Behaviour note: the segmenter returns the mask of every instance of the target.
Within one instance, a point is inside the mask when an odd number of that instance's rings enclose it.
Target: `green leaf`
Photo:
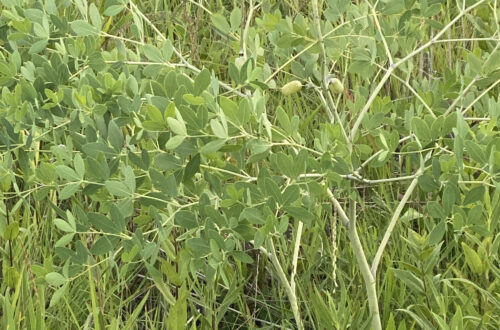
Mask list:
[[[185,182],[191,179],[196,173],[200,172],[200,164],[201,158],[199,153],[192,157],[192,158],[185,167],[183,181]]]
[[[466,262],[472,271],[477,274],[481,274],[483,269],[483,265],[480,257],[478,253],[464,242],[462,242],[461,245],[465,256]]]
[[[252,107],[250,103],[249,99],[245,98],[240,101],[238,110],[236,113],[237,119],[237,123],[238,123],[242,126],[246,125],[250,118],[252,110]]]
[[[67,282],[67,278],[60,274],[56,272],[51,272],[45,275],[45,279],[48,284],[52,286],[60,286]]]
[[[105,185],[110,194],[111,194],[118,197],[128,197],[131,195],[131,191],[129,189],[123,182],[119,181],[115,181],[107,180],[105,183]]]
[[[220,106],[224,113],[232,122],[237,123],[238,121],[238,106],[235,102],[224,96],[220,96]]]
[[[443,238],[446,231],[446,224],[444,221],[440,221],[437,226],[434,227],[429,236],[429,245],[433,245],[438,243],[441,242],[442,238]]]
[[[56,171],[60,177],[67,180],[68,181],[79,181],[81,180],[79,175],[71,168],[67,166],[63,165],[60,165],[56,167]]]
[[[282,204],[283,200],[281,192],[277,184],[273,180],[269,178],[265,178],[264,183],[265,188],[268,195],[274,198],[274,199],[277,203]]]
[[[231,251],[230,254],[236,259],[244,263],[248,264],[252,264],[253,262],[253,260],[249,255],[242,251]]]
[[[35,54],[40,52],[46,48],[48,44],[48,38],[44,38],[44,39],[34,42],[28,51],[29,54]]]
[[[432,139],[437,139],[442,136],[442,131],[445,121],[445,120],[443,116],[439,116],[439,117],[435,119],[431,126],[430,130],[432,135]]]
[[[115,150],[119,152],[123,147],[124,136],[121,130],[114,120],[109,121],[108,130],[108,140],[111,144]]]
[[[72,183],[65,185],[63,189],[60,191],[58,196],[60,200],[64,200],[69,198],[75,194],[80,188],[80,183],[76,182],[75,182],[73,183]]]
[[[144,45],[144,53],[145,55],[150,61],[160,63],[164,62],[164,60],[160,50],[152,45],[151,45],[148,44]]]
[[[240,83],[240,74],[239,70],[234,63],[229,63],[228,72],[231,79],[236,85],[239,85]]]
[[[93,244],[90,250],[90,252],[94,255],[102,255],[107,253],[115,249],[119,242],[119,238],[117,237],[106,236],[102,236]]]
[[[102,22],[101,17],[99,11],[94,3],[91,3],[89,7],[89,16],[92,23],[92,24],[96,29],[101,30],[102,26]]]
[[[440,2],[436,3],[432,3],[431,1],[423,0],[421,3],[421,8],[420,14],[424,17],[429,17],[437,15],[441,10],[441,4]]]
[[[171,154],[167,153],[162,153],[158,155],[157,155],[154,160],[154,164],[159,168],[165,171],[167,171],[179,168],[181,165],[181,161]]]
[[[432,135],[430,131],[430,129],[426,122],[422,119],[417,117],[413,117],[411,121],[411,125],[412,129],[417,137],[421,140],[424,141],[428,141],[432,139]]]
[[[296,200],[300,198],[300,189],[298,185],[294,184],[295,185],[291,185],[286,188],[283,194],[283,205],[287,206],[296,201]]]
[[[438,202],[434,201],[430,201],[427,205],[427,209],[429,213],[429,215],[433,217],[434,218],[440,219],[444,219],[446,216],[446,215],[443,208]]]
[[[18,270],[14,267],[9,267],[5,273],[5,277],[4,277],[3,281],[8,287],[13,289],[16,288],[16,287],[19,282],[20,275]]]
[[[38,166],[35,171],[36,175],[37,178],[42,182],[46,184],[52,183],[55,178],[56,170],[56,166],[50,163],[44,162],[40,162]]]
[[[432,192],[438,189],[440,187],[439,186],[436,182],[430,175],[424,174],[418,178],[418,182],[421,189],[425,192]]]
[[[136,188],[136,179],[133,168],[132,167],[127,165],[122,168],[122,172],[125,177],[125,178],[124,182],[128,189],[131,193],[135,192]]]
[[[203,97],[197,96],[192,95],[194,94],[185,94],[184,93],[183,98],[188,104],[193,105],[201,105],[205,104],[205,99],[204,101]]]
[[[6,240],[15,240],[17,237],[19,233],[19,224],[17,221],[11,223],[6,227],[4,232],[3,234],[3,238]]]
[[[83,180],[85,173],[85,165],[83,160],[80,154],[78,154],[80,153],[76,154],[73,160],[73,163],[76,173],[80,180]]]
[[[58,239],[54,245],[55,248],[60,247],[64,247],[68,245],[68,244],[72,242],[74,235],[75,237],[75,233],[73,230],[73,232],[63,235],[59,240]]]
[[[456,304],[455,307],[456,311],[450,323],[449,328],[450,329],[464,330],[464,317],[461,310],[460,305]]]
[[[469,154],[472,158],[474,160],[480,164],[482,166],[486,164],[487,162],[485,154],[480,146],[478,145],[474,142],[470,140],[465,140],[464,143],[466,149]]]
[[[248,207],[244,209],[243,210],[239,217],[239,221],[243,220],[247,220],[248,221],[252,224],[265,224],[265,220],[263,215],[261,211],[256,208]]]
[[[177,183],[176,179],[174,174],[171,174],[167,176],[166,183],[166,192],[169,196],[174,197],[174,198],[178,196]]]
[[[401,280],[410,288],[418,292],[419,293],[423,293],[424,291],[424,285],[422,280],[409,271],[400,269],[392,269],[393,272],[396,277]]]
[[[114,16],[118,14],[124,9],[124,5],[123,4],[119,4],[117,5],[111,5],[107,7],[104,11],[104,15],[109,16]]]
[[[49,308],[51,308],[57,305],[57,304],[60,300],[67,292],[67,290],[69,282],[66,282],[54,292],[52,296],[49,304]]]
[[[228,133],[218,119],[213,119],[210,121],[210,125],[214,134],[219,138],[226,140],[228,137]]]
[[[168,184],[166,179],[164,175],[158,171],[150,167],[149,171],[149,175],[153,184],[153,186],[160,190],[164,192],[168,189]]]
[[[185,228],[189,230],[189,229],[193,229],[198,227],[199,225],[197,220],[195,214],[189,211],[185,211],[181,210],[176,213],[174,219],[174,223],[178,226],[184,227]]]
[[[483,62],[478,58],[471,52],[467,54],[467,61],[469,65],[470,68],[474,74],[479,74],[481,73],[481,69]]]
[[[483,68],[486,74],[489,74],[498,69],[500,69],[500,51],[496,50],[495,52],[490,55],[483,65]]]
[[[186,136],[178,135],[177,135],[170,138],[165,145],[165,149],[169,150],[173,150],[176,148],[185,140]]]
[[[99,213],[91,212],[92,213],[88,213],[87,218],[88,216],[88,221],[98,230],[102,231],[104,233],[112,233],[117,234],[121,232],[122,231],[118,228],[118,224],[116,224],[107,217],[104,215]]]
[[[193,251],[194,256],[198,258],[203,257],[209,254],[211,251],[210,247],[207,241],[207,240],[197,237],[196,238],[192,238],[187,240],[187,244]]]
[[[109,157],[114,155],[117,153],[107,145],[103,143],[99,142],[93,142],[85,144],[82,148],[85,154],[93,158],[97,158],[98,153],[102,153],[109,158]]]
[[[147,108],[147,116],[154,122],[156,122],[163,125],[164,121],[164,120],[163,116],[161,112],[156,106],[152,105],[148,105]]]
[[[217,151],[226,143],[226,139],[219,139],[211,141],[202,147],[200,151],[203,154],[209,154]]]
[[[447,215],[451,212],[452,208],[456,201],[455,187],[448,185],[444,188],[442,200],[443,208],[444,210]]]
[[[223,15],[219,13],[216,13],[211,16],[211,18],[212,22],[217,29],[226,34],[229,34],[230,32],[230,26],[226,19]]]
[[[242,14],[241,9],[240,9],[237,7],[233,9],[230,16],[231,30],[232,32],[237,31],[240,27],[242,19]]]
[[[194,81],[194,94],[195,96],[199,96],[203,91],[207,89],[210,84],[211,80],[211,78],[210,71],[206,68],[205,68],[197,75]]]
[[[99,34],[99,30],[94,27],[87,22],[82,20],[77,20],[70,23],[71,28],[77,35],[82,36],[88,36],[95,35]]]
[[[466,195],[464,200],[463,205],[467,205],[482,200],[485,192],[485,187],[482,185],[476,187],[471,189]]]
[[[170,129],[176,134],[184,137],[187,136],[186,126],[185,125],[183,121],[178,120],[171,117],[169,117],[167,118],[167,122],[168,124]]]
[[[34,26],[33,24],[35,35],[38,37],[45,38],[49,38],[49,31],[45,30],[42,26],[42,25],[38,23],[34,23]]]
[[[169,39],[167,39],[164,43],[161,50],[164,61],[167,62],[170,60],[173,53],[173,45],[171,40]]]
[[[186,329],[187,319],[187,298],[189,293],[184,284],[178,292],[178,296],[176,301],[174,305],[170,307],[167,322],[167,328],[174,330],[181,330]]]
[[[62,231],[71,233],[75,232],[76,228],[74,228],[67,222],[61,219],[57,218],[55,220],[54,218],[54,223],[58,229],[62,230]]]
[[[311,225],[313,219],[314,221],[315,217],[316,216],[302,207],[289,206],[284,208],[285,211],[297,220],[299,220],[303,222],[303,223],[307,225]]]
[[[279,122],[280,126],[286,133],[291,134],[292,134],[291,122],[288,116],[281,106],[278,106],[276,113],[277,118]]]

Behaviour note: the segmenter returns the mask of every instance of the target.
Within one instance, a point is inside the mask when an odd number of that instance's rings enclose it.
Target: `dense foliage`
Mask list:
[[[341,329],[467,329],[500,327],[500,269],[498,264],[500,205],[500,7],[497,0],[464,1],[406,0],[357,1],[339,0],[188,0],[1,0],[0,5],[0,240],[1,244],[0,327],[4,329],[179,329],[256,328]]]

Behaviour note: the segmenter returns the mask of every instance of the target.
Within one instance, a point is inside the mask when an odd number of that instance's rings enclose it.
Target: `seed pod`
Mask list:
[[[333,78],[330,83],[329,88],[332,93],[337,94],[342,93],[344,89],[342,82],[338,79],[337,78]]]
[[[284,85],[281,90],[283,95],[287,96],[297,92],[301,89],[302,85],[300,81],[296,80],[294,80]]]

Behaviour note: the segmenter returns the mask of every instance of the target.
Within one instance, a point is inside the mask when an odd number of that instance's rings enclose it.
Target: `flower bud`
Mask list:
[[[281,90],[283,95],[287,96],[297,92],[301,89],[302,85],[300,81],[296,80],[294,80],[284,85]]]
[[[332,93],[337,94],[342,93],[344,89],[342,82],[338,79],[337,78],[333,78],[330,83],[329,88]]]

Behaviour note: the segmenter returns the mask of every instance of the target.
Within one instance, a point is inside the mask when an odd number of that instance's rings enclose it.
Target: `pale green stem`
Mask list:
[[[380,244],[375,255],[373,262],[372,261],[371,274],[376,278],[376,272],[386,245],[387,245],[391,235],[402,211],[418,182],[418,178],[423,171],[419,170],[414,177],[413,181],[411,182],[404,195],[397,207],[391,219]]]
[[[290,283],[287,279],[285,274],[278,259],[272,239],[273,238],[268,238],[267,240],[270,250],[268,251],[268,255],[273,265],[277,272],[279,278],[284,288],[290,303],[294,317],[297,323],[298,330],[302,330],[304,329],[301,318],[297,299],[296,294]]]
[[[375,88],[371,94],[367,102],[361,111],[356,121],[353,126],[351,131],[350,138],[351,142],[353,142],[360,125],[371,106],[377,95],[380,91],[385,83],[390,77],[395,68],[396,68],[422,51],[434,44],[436,40],[440,38],[444,33],[467,13],[484,2],[486,0],[480,0],[473,5],[463,10],[452,20],[438,33],[426,43],[410,53],[402,59],[392,65],[387,71],[379,83]]]
[[[475,76],[470,82],[462,91],[459,96],[455,98],[455,99],[445,112],[443,116],[446,117],[450,112],[454,111],[457,104],[461,101],[463,101],[464,96],[466,95],[473,86],[479,79],[479,76]]]
[[[318,40],[315,40],[310,44],[289,59],[271,74],[265,81],[266,84],[270,81],[281,71],[288,65],[294,61],[304,53],[305,53],[311,48],[317,44]],[[335,27],[326,34],[323,37],[323,38],[328,36],[334,33],[339,29],[348,24],[351,23],[355,22],[359,20],[363,20],[370,15],[368,15],[359,17],[347,22],[344,22]]]
[[[342,207],[329,188],[327,190],[329,197],[336,209],[347,229],[348,235],[350,241],[365,284],[367,295],[371,319],[371,329],[378,330],[382,329],[378,304],[378,299],[376,291],[376,283],[375,278],[370,270],[370,267],[367,260],[360,240],[357,232],[355,214],[349,219]],[[355,213],[355,209],[353,207],[353,213]]]
[[[303,222],[299,220],[299,222],[297,230],[295,243],[293,256],[292,263],[292,273],[290,279],[291,287],[294,293],[295,291],[296,293],[295,286],[296,288],[295,281],[295,277],[297,269],[297,265],[299,252],[302,233],[303,226]]]
[[[376,11],[375,6],[373,6],[368,2],[367,1],[368,6],[372,9],[371,10],[376,28],[379,33],[383,43],[385,51],[389,61],[389,65],[392,66],[393,62],[394,62],[386,40],[379,23],[378,18]]]
[[[398,76],[398,75],[394,74],[392,76],[405,85],[412,93],[418,99],[433,118],[436,119],[437,117],[434,113],[430,107],[425,101],[415,90],[409,83]],[[387,71],[387,69],[382,66],[378,64],[376,64],[377,66],[385,71]]]
[[[246,61],[247,57],[246,40],[247,39],[248,33],[248,32],[254,11],[260,4],[254,7],[253,0],[250,0],[249,6],[249,10],[244,29],[242,33],[241,41],[242,45],[243,56]]]
[[[498,80],[487,88],[474,99],[462,112],[463,113],[464,113],[468,110],[476,103],[486,94],[497,85],[500,83],[500,79],[498,79]],[[467,120],[466,118],[465,120]]]
[[[339,115],[336,108],[331,94],[328,88],[329,83],[328,80],[328,71],[327,64],[328,58],[326,54],[326,49],[324,43],[324,36],[322,35],[320,18],[319,5],[317,0],[312,1],[313,16],[315,24],[318,37],[317,43],[319,43],[321,51],[322,80],[322,85],[321,83],[322,91],[320,94],[329,116],[330,122],[334,124],[334,119],[336,119],[340,126],[342,133],[346,139],[349,149],[352,150],[349,138],[347,136],[346,131],[342,123]],[[325,100],[324,95],[325,93],[327,97]]]

